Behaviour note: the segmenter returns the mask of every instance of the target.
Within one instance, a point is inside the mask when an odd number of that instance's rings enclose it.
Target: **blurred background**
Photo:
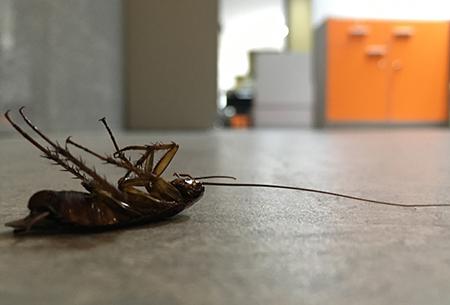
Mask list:
[[[45,130],[98,130],[98,118],[106,116],[113,128],[154,130],[167,129],[251,128],[282,127],[303,128],[381,126],[448,126],[448,119],[450,2],[445,0],[244,0],[122,0],[0,0],[0,110],[16,109],[24,104],[35,122]],[[0,134],[12,132],[4,119],[0,117]]]

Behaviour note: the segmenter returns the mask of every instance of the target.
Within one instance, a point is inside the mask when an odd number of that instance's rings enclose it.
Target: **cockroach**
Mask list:
[[[48,146],[42,145],[11,119],[9,109],[4,115],[14,129],[43,153],[42,157],[49,159],[79,180],[87,192],[41,190],[31,196],[28,203],[29,215],[21,219],[6,223],[6,226],[14,228],[14,233],[26,233],[32,231],[58,231],[65,230],[90,232],[100,230],[106,230],[161,220],[174,216],[195,203],[203,196],[206,186],[257,187],[287,189],[318,193],[389,206],[409,208],[446,206],[450,204],[416,204],[412,205],[368,199],[337,193],[306,188],[269,184],[205,182],[201,180],[215,178],[236,179],[230,176],[213,176],[193,177],[187,174],[173,174],[177,177],[171,181],[167,181],[161,177],[178,150],[179,145],[173,142],[167,144],[133,145],[120,148],[105,118],[100,119],[107,131],[115,149],[114,154],[103,156],[67,137],[64,148],[58,143],[51,140],[34,125],[24,112],[24,107],[20,107],[19,112],[24,121]],[[117,187],[111,184],[93,168],[88,167],[80,157],[75,157],[69,150],[69,145],[81,150],[97,158],[105,163],[120,167],[126,171],[125,175],[118,180]],[[125,152],[143,152],[135,162],[126,156]],[[155,154],[158,150],[163,152],[161,159],[155,164]]]

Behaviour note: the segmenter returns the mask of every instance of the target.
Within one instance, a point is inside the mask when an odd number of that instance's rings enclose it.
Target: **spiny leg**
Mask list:
[[[164,144],[160,145],[142,146],[128,146],[122,149],[120,149],[112,131],[107,123],[105,116],[100,120],[106,128],[116,150],[116,152],[112,155],[122,160],[130,166],[133,164],[129,161],[124,154],[125,151],[132,150],[144,150],[146,151],[142,157],[135,163],[134,167],[136,168],[140,166],[145,162],[144,171],[146,174],[150,174],[150,178],[152,173],[154,158],[154,151],[159,150],[167,149],[171,149],[175,143],[170,144],[168,145]],[[129,170],[119,181],[124,181],[130,174],[133,170]]]
[[[134,167],[138,167],[145,161],[144,172],[147,174],[153,174],[156,176],[160,176],[164,171],[172,160],[178,149],[178,145],[174,143],[168,144],[159,144],[148,146],[128,146],[122,149],[120,149],[118,144],[107,122],[105,117],[100,120],[106,128],[116,150],[117,151],[113,154],[130,166],[132,166],[131,162],[125,157],[124,152],[131,150],[144,150],[147,152],[136,163]],[[169,150],[165,154],[159,161],[153,170],[154,152],[157,150],[163,150],[165,149]],[[120,182],[126,180],[131,172],[130,170],[118,181]]]
[[[153,162],[153,155],[154,151],[150,146],[148,151],[137,161],[133,168],[128,171],[126,175],[118,180],[118,186],[119,190],[127,192],[133,192],[136,190],[134,187],[139,186],[145,187],[148,193],[152,193],[153,191],[150,185],[157,177],[151,173],[152,165],[148,167],[147,163],[152,164]],[[100,155],[84,146],[73,141],[69,136],[66,140],[66,144],[70,144],[84,151],[89,153],[106,162],[115,163],[111,161],[118,162],[111,158],[106,158]],[[145,167],[150,169],[148,171],[144,170],[144,173],[138,166],[145,162]],[[139,177],[135,178],[128,178],[128,176],[131,172],[132,171]],[[127,190],[131,187],[133,187],[131,191]],[[125,168],[130,168],[126,165],[124,165]]]
[[[115,152],[112,156],[116,156],[117,153],[118,158],[122,160],[124,162],[128,164],[126,165],[132,166],[132,164],[120,150],[119,146],[112,132],[112,131],[107,123],[106,119],[104,116],[103,118],[98,121],[101,121],[107,130],[108,133],[112,141],[116,151]]]
[[[78,169],[84,172],[92,178],[93,178],[95,182],[99,184],[106,190],[113,194],[117,194],[116,188],[111,185],[107,180],[96,173],[96,171],[91,169],[85,165],[83,161],[73,156],[69,151],[64,149],[58,144],[53,142],[38,129],[26,116],[23,111],[24,107],[19,108],[19,112],[24,120],[28,126],[32,129],[43,139],[53,147],[56,153],[61,155],[65,157],[69,161],[75,165]],[[27,140],[33,139],[28,135]],[[22,130],[21,134],[25,136],[25,134]],[[38,143],[33,140],[33,144]],[[16,130],[20,131],[16,127]]]
[[[65,161],[59,157],[58,151],[53,152],[49,149],[43,146],[36,141],[27,133],[10,118],[9,114],[10,110],[9,110],[4,113],[6,118],[13,127],[17,131],[26,139],[41,151],[44,153],[44,157],[50,159],[54,161],[61,166],[66,170],[73,174],[76,178],[80,179],[85,182],[87,182],[86,177],[75,168],[71,166]]]
[[[69,152],[50,140],[37,129],[23,113],[23,106],[19,111],[27,124],[47,142],[54,147],[54,152],[40,144],[35,140],[11,119],[9,115],[9,109],[5,114],[6,118],[15,129],[31,143],[44,153],[46,158],[53,160],[78,178],[82,180],[82,184],[86,184],[90,189],[96,193],[109,197],[113,203],[122,208],[130,212],[139,216],[143,216],[141,212],[126,204],[117,199],[121,194],[111,185],[104,179],[99,176],[96,172],[88,168],[83,162],[72,156]],[[96,183],[95,185],[91,184],[85,175],[80,172],[81,170],[93,178]],[[36,221],[49,215],[45,213],[43,213],[38,216]],[[66,160],[59,158],[60,154],[66,158]],[[67,161],[72,162],[76,167],[70,165]],[[34,220],[31,225],[35,222]]]
[[[117,161],[117,160],[111,157],[105,156],[103,156],[84,146],[78,143],[71,140],[71,136],[66,139],[66,145],[70,144],[88,153],[109,164],[112,164],[122,168],[126,169],[130,172],[134,172],[136,175],[141,176],[144,174],[138,167],[134,165],[130,162]]]
[[[159,144],[148,146],[144,146],[138,147],[147,150],[144,154],[134,165],[124,156],[123,151],[131,150],[135,150],[136,147],[127,147],[124,149],[120,150],[113,134],[107,123],[105,118],[101,119],[101,120],[107,129],[109,134],[116,149],[116,153],[123,162],[119,162],[109,157],[105,157],[76,142],[72,141],[70,137],[66,138],[66,143],[74,146],[100,159],[105,162],[117,165],[128,170],[128,172],[121,178],[120,178],[118,183],[120,188],[122,183],[129,180],[128,177],[131,172],[133,172],[141,179],[146,181],[145,187],[150,193],[149,181],[154,180],[155,176],[159,176],[164,170],[170,162],[179,146],[174,143],[168,144]],[[168,148],[168,151],[160,160],[155,168],[156,175],[153,174],[153,163],[155,150],[163,150]],[[144,172],[139,168],[144,162]]]

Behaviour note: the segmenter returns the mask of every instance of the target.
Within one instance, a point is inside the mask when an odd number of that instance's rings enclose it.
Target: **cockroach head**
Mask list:
[[[184,198],[190,200],[195,201],[195,200],[200,198],[203,194],[205,189],[202,183],[199,181],[191,177],[179,177],[171,181],[171,184],[181,193]]]

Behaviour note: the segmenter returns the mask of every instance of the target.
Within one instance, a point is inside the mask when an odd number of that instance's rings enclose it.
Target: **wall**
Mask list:
[[[102,128],[98,123],[98,118],[106,116],[113,127],[122,126],[122,65],[121,54],[122,34],[121,30],[122,10],[121,0],[32,0],[0,0],[0,111],[25,105],[30,116],[45,130],[77,130]],[[12,130],[1,116],[0,123],[0,131]]]
[[[289,33],[289,50],[296,52],[310,52],[312,47],[312,35],[311,12],[311,0],[288,0],[288,20],[290,32]]]
[[[126,36],[127,126],[133,128],[205,128],[212,127],[217,111],[217,55],[218,13],[217,0],[163,0],[157,1],[139,0],[125,1],[126,31]]]
[[[450,20],[450,1],[446,0],[355,0],[313,0],[313,24],[316,26],[322,22],[328,17],[362,18],[381,19],[419,20]]]
[[[223,90],[227,90],[233,87],[235,83],[235,77],[246,75],[249,71],[249,52],[255,50],[275,50],[280,51],[284,50],[288,29],[286,25],[286,0],[221,0],[219,18],[221,31],[219,38],[219,89]]]

